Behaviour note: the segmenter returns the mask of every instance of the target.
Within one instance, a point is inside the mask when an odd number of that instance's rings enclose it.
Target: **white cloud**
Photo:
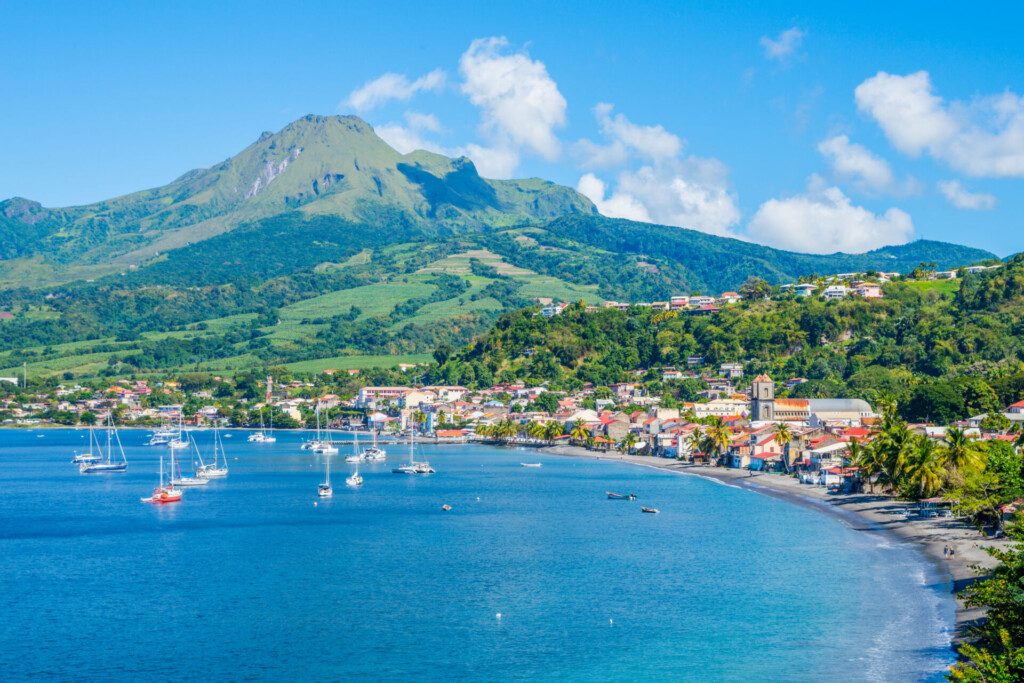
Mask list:
[[[958,179],[937,182],[939,189],[949,202],[958,209],[971,210],[988,210],[996,207],[997,199],[993,194],[969,192]]]
[[[577,185],[577,190],[592,201],[602,215],[614,218],[622,218],[649,223],[653,222],[645,207],[635,198],[624,193],[616,193],[606,198],[606,184],[590,172],[580,178]]]
[[[807,33],[797,27],[793,27],[781,32],[775,39],[766,36],[762,36],[760,42],[766,58],[779,61],[783,61],[794,53],[800,46]]]
[[[588,167],[605,167],[621,165],[633,155],[655,163],[678,156],[684,145],[680,138],[664,129],[661,125],[643,126],[632,123],[622,114],[612,115],[613,105],[606,103],[599,103],[593,110],[603,135],[610,140],[605,146],[586,139],[578,141],[574,147],[583,164]]]
[[[460,59],[460,71],[464,79],[462,90],[473,104],[481,109],[481,130],[491,142],[489,149],[492,154],[510,159],[521,147],[550,160],[559,157],[561,146],[554,130],[565,125],[566,101],[542,62],[532,59],[523,51],[508,53],[508,40],[502,36],[474,40]]]
[[[835,252],[860,253],[887,245],[907,243],[914,236],[914,227],[910,215],[897,208],[890,208],[879,216],[862,207],[854,206],[849,199],[839,188],[827,186],[815,176],[807,193],[783,199],[771,199],[761,205],[748,226],[747,234],[751,239],[784,249],[808,253],[830,253]]]
[[[731,228],[740,220],[740,213],[725,181],[725,166],[713,159],[691,158],[657,166],[646,165],[634,170],[625,170],[618,175],[614,191],[606,195],[606,184],[590,172],[582,176],[577,186],[578,191],[590,198],[603,215],[687,228],[723,236],[736,237]]]
[[[593,109],[606,143],[602,144],[582,139],[573,147],[585,168],[625,166],[630,160],[639,159],[640,167],[622,169],[617,175],[614,190],[592,172],[585,173],[579,180],[577,189],[593,201],[601,213],[608,216],[689,228],[718,235],[735,236],[731,229],[741,218],[728,182],[728,169],[720,161],[692,156],[683,158],[684,141],[659,125],[645,126],[634,124],[622,114],[612,115],[612,104],[601,103]]]
[[[360,112],[368,111],[391,100],[407,101],[421,91],[438,91],[443,88],[446,78],[446,73],[440,69],[436,69],[412,81],[406,75],[390,72],[384,74],[376,79],[369,81],[351,93],[344,104]]]
[[[425,133],[439,134],[444,130],[436,116],[407,110],[404,115],[406,121],[405,125],[393,122],[375,126],[375,133],[398,152],[405,154],[421,149],[452,156],[452,150],[447,149],[437,142],[425,137]]]
[[[512,177],[519,163],[520,156],[517,150],[508,146],[499,146],[489,147],[472,143],[453,150],[455,156],[467,156],[473,161],[480,175],[487,178],[507,179]]]
[[[904,76],[880,72],[862,83],[854,90],[858,107],[878,123],[890,141],[899,150],[914,157],[926,153],[960,171],[976,177],[1024,177],[1024,98],[1008,91],[1001,94],[978,98],[970,102],[954,101],[948,103],[934,93],[928,72],[921,71]]]
[[[821,141],[818,146],[819,152],[828,159],[837,175],[860,182],[866,187],[875,191],[883,191],[892,187],[894,180],[892,169],[888,163],[861,145],[851,142],[846,135],[838,135]]]

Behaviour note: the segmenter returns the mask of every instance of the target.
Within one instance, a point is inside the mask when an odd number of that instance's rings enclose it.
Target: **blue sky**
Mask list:
[[[835,8],[836,3],[652,3],[494,3],[294,3],[285,8],[266,3],[105,4],[100,10],[82,4],[0,2],[0,93],[0,197],[23,196],[54,206],[80,204],[166,183],[191,168],[211,165],[303,114],[358,113],[397,147],[415,145],[472,156],[486,176],[542,176],[586,191],[605,213],[691,227],[803,251],[858,250],[923,237],[976,245],[1004,255],[1024,249],[1024,56],[1018,37],[1024,11],[1012,3],[968,7],[931,3],[860,3],[855,11]]]

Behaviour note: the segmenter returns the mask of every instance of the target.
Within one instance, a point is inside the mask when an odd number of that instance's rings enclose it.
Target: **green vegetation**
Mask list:
[[[468,384],[516,380],[570,387],[589,382],[604,384],[633,379],[635,370],[647,371],[645,381],[660,381],[659,367],[685,367],[690,356],[701,356],[707,365],[743,361],[748,372],[766,372],[781,381],[794,376],[810,380],[792,390],[792,396],[809,398],[835,396],[861,397],[874,403],[885,397],[897,402],[905,420],[944,422],[996,411],[1024,396],[1024,339],[1019,332],[1024,322],[1024,256],[1017,256],[1003,268],[966,276],[955,298],[898,281],[886,285],[884,300],[849,299],[829,302],[797,298],[775,289],[770,299],[750,299],[709,316],[637,307],[624,311],[609,309],[589,311],[575,304],[551,319],[538,316],[536,307],[510,313],[500,317],[492,331],[459,352],[441,355],[431,380]],[[674,383],[670,388],[676,397],[682,396],[682,385]]]

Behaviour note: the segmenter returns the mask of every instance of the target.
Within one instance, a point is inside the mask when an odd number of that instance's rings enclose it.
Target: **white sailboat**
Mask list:
[[[127,470],[127,460],[117,431],[114,426],[112,414],[108,414],[106,428],[106,438],[105,453],[97,438],[96,443],[101,456],[94,461],[80,462],[79,467],[80,473],[94,473],[123,472]],[[116,458],[114,452],[115,443],[120,459]]]
[[[196,471],[196,476],[208,479],[228,477],[228,460],[225,453],[221,439],[219,427],[214,427],[213,462],[208,465],[204,464]],[[220,464],[222,459],[223,464]]]
[[[93,453],[99,450],[99,445],[96,441],[95,436],[95,427],[90,427],[88,431],[88,437],[89,441],[88,450],[84,453],[74,452],[72,462],[73,464],[96,463],[100,461],[100,457]]]
[[[364,458],[363,454],[359,452],[358,440],[358,436],[357,432],[353,431],[353,453],[345,458],[346,462],[355,463],[361,462]]]
[[[169,421],[165,421],[161,426],[152,433],[147,445],[153,446],[166,445],[178,435],[171,427]]]
[[[371,422],[372,441],[373,440],[372,446],[364,451],[363,454],[364,459],[368,461],[382,461],[386,459],[386,451],[377,445],[377,431],[373,427]]]
[[[172,433],[174,437],[165,443],[171,448],[180,449],[188,448],[188,441],[185,434],[183,424],[183,417],[179,417],[179,424],[176,433]]]
[[[260,412],[260,430],[249,435],[248,440],[249,442],[258,443],[272,443],[276,442],[276,438],[266,432],[263,417],[263,411],[261,407]],[[272,419],[272,413],[271,415],[271,421]]]
[[[333,496],[333,490],[330,481],[330,454],[324,454],[325,468],[325,478],[324,482],[318,485],[318,496],[322,498],[331,497]]]
[[[414,457],[414,451],[413,430],[410,428],[409,439],[409,463],[400,465],[392,470],[393,473],[400,474],[433,474],[435,471],[427,461],[417,462]]]
[[[316,444],[312,448],[313,452],[317,454],[330,455],[338,453],[338,448],[333,445],[333,438],[330,426],[329,409],[325,420],[326,429],[324,433],[326,437],[322,438],[318,437]],[[319,429],[319,409],[317,413],[318,421],[318,431]]]
[[[192,476],[186,476],[182,475],[179,461],[176,471],[173,464],[172,464],[170,481],[172,486],[190,487],[199,486],[204,486],[209,484],[209,479],[194,475]],[[204,466],[201,456],[193,440],[192,445],[196,455],[199,459],[200,467]],[[177,449],[173,445],[171,449],[172,457],[172,463],[174,462],[174,453]]]

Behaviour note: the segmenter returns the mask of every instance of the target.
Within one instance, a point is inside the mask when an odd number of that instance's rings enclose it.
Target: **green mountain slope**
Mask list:
[[[404,156],[390,148],[359,118],[306,116],[274,134],[266,133],[237,155],[209,169],[193,170],[167,185],[86,206],[49,209],[19,197],[0,202],[0,309],[15,312],[14,320],[0,321],[0,368],[28,362],[41,372],[88,373],[201,365],[222,370],[254,363],[302,363],[349,354],[365,357],[429,352],[439,341],[462,343],[506,312],[540,298],[637,301],[662,299],[678,293],[734,290],[751,274],[778,284],[805,275],[868,270],[908,271],[924,260],[946,269],[993,258],[987,251],[924,241],[858,255],[806,255],[678,228],[604,218],[576,191],[538,179],[496,181],[482,178],[468,159],[451,159],[421,150]]]

